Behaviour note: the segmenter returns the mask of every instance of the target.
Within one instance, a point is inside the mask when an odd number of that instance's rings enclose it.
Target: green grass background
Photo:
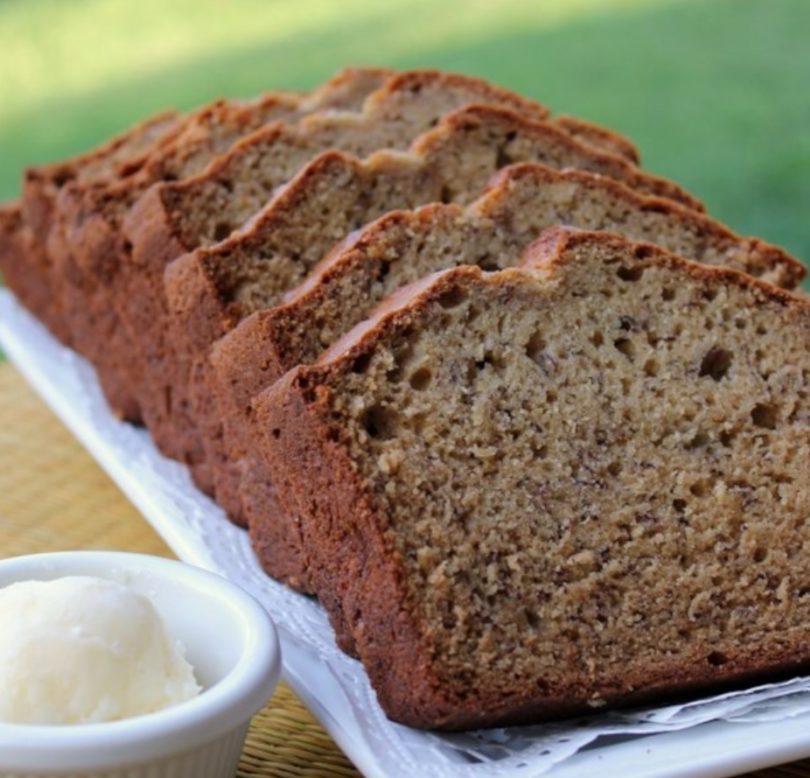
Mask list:
[[[615,128],[637,141],[647,168],[677,180],[706,201],[710,212],[737,230],[783,244],[801,258],[810,259],[810,43],[810,0],[407,0],[403,2],[359,0],[0,0],[0,199],[17,195],[22,168],[84,150],[147,114],[169,106],[187,108],[221,95],[251,95],[271,88],[310,88],[345,64],[381,64],[399,67],[439,67],[480,75],[545,102],[556,111],[574,113]]]

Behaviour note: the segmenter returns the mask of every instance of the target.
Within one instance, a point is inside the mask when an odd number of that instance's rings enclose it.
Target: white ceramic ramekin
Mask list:
[[[181,641],[203,691],[198,697],[159,712],[108,723],[80,725],[40,726],[0,723],[0,775],[4,778],[41,778],[45,776],[91,776],[95,778],[224,778],[235,773],[251,717],[267,702],[277,684],[280,671],[280,655],[276,632],[265,610],[248,594],[219,576],[179,562],[143,555],[113,552],[68,552],[19,557],[0,561],[0,588],[16,581],[35,579],[46,580],[71,575],[88,575],[117,580],[148,596],[162,617],[171,636]]]

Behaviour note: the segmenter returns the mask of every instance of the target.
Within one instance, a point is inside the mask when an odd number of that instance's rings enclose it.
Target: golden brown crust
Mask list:
[[[634,256],[641,262],[678,269],[698,280],[720,285],[726,284],[752,290],[761,301],[770,301],[789,308],[793,315],[800,317],[810,316],[810,298],[802,294],[783,289],[736,269],[722,266],[710,266],[694,262],[647,242],[629,242],[614,234],[579,230],[561,226],[547,231],[526,249],[522,266],[550,270],[574,262],[573,251],[577,246],[610,246],[619,252],[629,243],[633,248]]]
[[[727,226],[708,215],[666,198],[644,194],[615,179],[574,169],[557,172],[529,163],[518,163],[498,172],[492,177],[485,195],[469,210],[487,214],[497,214],[500,200],[508,200],[509,188],[518,185],[524,177],[535,183],[543,179],[550,183],[561,180],[566,180],[585,190],[609,192],[619,200],[640,211],[659,213],[667,216],[695,234],[700,235],[707,244],[715,244],[728,250],[733,248],[736,256],[729,256],[729,262],[740,262],[740,267],[753,276],[760,277],[782,288],[795,289],[801,284],[807,273],[805,266],[785,249],[758,238],[741,236],[735,233]]]

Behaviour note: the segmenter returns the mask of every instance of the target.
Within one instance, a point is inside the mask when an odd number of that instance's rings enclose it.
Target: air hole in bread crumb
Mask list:
[[[621,463],[617,461],[612,461],[607,467],[607,471],[611,476],[616,477],[622,473],[622,467]]]
[[[729,447],[732,445],[737,433],[733,430],[722,430],[719,434],[719,439],[721,444],[725,447]]]
[[[482,313],[481,309],[476,306],[470,305],[467,310],[467,323],[472,322],[476,320],[480,315]]]
[[[653,358],[650,358],[644,363],[643,370],[646,375],[650,377],[654,377],[658,375],[659,366],[657,360]]]
[[[213,237],[216,242],[224,241],[232,232],[231,226],[226,222],[220,222],[215,225],[213,233]]]
[[[674,510],[679,513],[683,513],[687,505],[686,500],[679,498],[675,498],[672,503]]]
[[[352,373],[361,374],[365,373],[369,366],[371,359],[371,355],[368,353],[357,356],[352,365]]]
[[[440,191],[439,197],[439,201],[444,204],[448,204],[453,202],[453,195],[452,191],[448,185],[443,185]]]
[[[718,382],[726,376],[731,365],[733,357],[733,353],[725,349],[715,346],[708,351],[702,360],[699,373],[699,377],[710,376],[714,381]]]
[[[756,426],[767,429],[775,429],[777,424],[778,416],[778,409],[776,405],[772,404],[757,404],[751,412],[751,419]]]
[[[495,164],[497,170],[512,164],[512,160],[511,156],[508,152],[506,145],[502,145],[497,148],[496,159]]]
[[[546,342],[540,333],[534,333],[529,339],[525,347],[525,352],[528,358],[533,361],[537,361],[537,359],[546,346]]]
[[[707,660],[708,664],[712,666],[721,666],[725,664],[729,659],[722,653],[718,651],[713,651],[707,655]]]
[[[604,338],[601,332],[595,331],[592,335],[590,340],[593,345],[598,348],[602,346],[604,342]]]
[[[642,244],[636,247],[634,252],[636,259],[646,259],[650,257],[654,254],[654,248],[651,246]]]
[[[627,338],[620,338],[614,341],[614,347],[623,354],[626,358],[632,362],[635,356],[635,347],[632,341]]]
[[[423,391],[429,386],[433,378],[432,371],[427,367],[420,367],[410,376],[409,381],[411,387],[418,391]]]
[[[667,301],[672,301],[676,297],[674,289],[668,287],[664,287],[661,293],[662,300]]]
[[[539,617],[535,611],[527,608],[525,611],[525,615],[527,624],[531,629],[536,630],[540,625],[540,621]]]
[[[710,288],[703,290],[702,295],[703,299],[710,302],[716,299],[718,293],[718,289]]]
[[[439,304],[446,309],[452,309],[462,304],[466,300],[467,296],[466,292],[461,287],[452,287],[442,294],[439,298]]]
[[[391,411],[379,405],[374,405],[366,410],[363,416],[362,423],[365,430],[371,438],[379,440],[387,440],[394,436],[396,429],[396,415]]]
[[[764,562],[767,558],[768,554],[767,549],[761,547],[757,547],[754,551],[752,558],[755,563],[760,563]]]
[[[491,351],[486,351],[482,360],[477,360],[474,364],[478,372],[482,371],[488,366],[498,369],[504,366],[503,360],[497,355]]]
[[[629,267],[624,265],[620,265],[617,270],[617,275],[622,281],[633,282],[640,280],[643,274],[645,268],[642,266]]]
[[[281,435],[281,430],[278,428],[273,428],[271,432],[273,438],[275,439],[279,439]]]
[[[704,431],[698,431],[686,445],[686,450],[692,450],[704,446],[710,442],[710,436]]]
[[[381,282],[387,277],[391,269],[390,263],[386,262],[381,262],[378,268],[377,273],[377,280]]]
[[[689,490],[691,494],[698,498],[705,497],[709,492],[709,484],[705,481],[697,481],[690,486]]]
[[[737,329],[742,330],[746,328],[748,323],[745,319],[738,318],[734,320],[734,324]]]
[[[496,271],[500,269],[497,259],[489,254],[487,254],[479,260],[477,264],[480,268],[486,272]]]

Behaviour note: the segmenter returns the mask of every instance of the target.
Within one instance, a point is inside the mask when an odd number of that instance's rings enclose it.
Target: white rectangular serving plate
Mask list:
[[[336,649],[324,612],[310,599],[297,594],[264,575],[252,553],[246,533],[230,524],[216,505],[194,488],[184,467],[159,455],[146,432],[116,420],[106,406],[93,370],[87,362],[59,344],[7,291],[0,289],[0,345],[23,375],[182,560],[220,573],[247,589],[269,610],[279,628],[282,645],[284,676],[356,766],[367,776],[530,776],[546,775],[555,778],[654,778],[720,778],[810,756],[810,707],[806,696],[794,695],[802,704],[777,700],[777,709],[746,709],[723,719],[686,724],[687,715],[674,731],[644,735],[647,720],[668,718],[667,708],[628,715],[595,717],[580,725],[576,722],[473,735],[445,736],[414,731],[387,721],[378,705],[361,665]],[[624,726],[629,734],[593,740],[581,736],[604,722],[612,722],[614,736]]]

